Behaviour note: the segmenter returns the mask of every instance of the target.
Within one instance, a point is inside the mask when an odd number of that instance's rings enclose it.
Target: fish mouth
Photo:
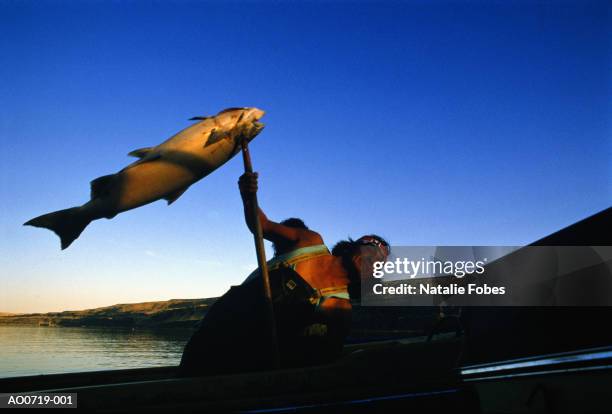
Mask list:
[[[253,121],[252,126],[252,134],[250,139],[249,140],[249,141],[253,139],[264,129],[265,126],[266,125],[258,121]]]
[[[252,122],[253,127],[255,128],[257,132],[261,131],[265,126],[265,124],[260,121],[263,116],[265,115],[265,111],[255,108],[254,109],[254,118]]]
[[[245,115],[244,113],[246,123],[245,128],[245,135],[249,141],[253,139],[256,136],[265,128],[265,124],[259,121],[265,115],[265,111],[261,110],[257,108],[247,108]]]

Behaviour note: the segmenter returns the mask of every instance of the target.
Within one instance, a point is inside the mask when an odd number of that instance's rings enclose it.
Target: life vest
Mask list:
[[[277,256],[267,262],[268,270],[270,274],[270,281],[273,303],[284,301],[292,302],[305,301],[314,305],[317,310],[327,298],[334,298],[350,300],[350,296],[346,285],[333,286],[317,289],[310,286],[295,270],[297,264],[314,258],[329,255],[331,254],[326,246],[322,244],[321,245],[309,246],[297,249],[282,255]],[[243,283],[243,285],[252,282],[260,277],[260,271],[257,269],[251,273]],[[287,269],[294,270],[290,273]]]

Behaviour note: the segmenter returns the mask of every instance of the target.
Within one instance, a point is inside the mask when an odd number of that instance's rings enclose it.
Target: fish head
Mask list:
[[[243,137],[249,141],[250,141],[256,136],[264,129],[265,125],[260,120],[266,113],[262,110],[257,108],[245,108],[242,116],[239,118],[239,122],[243,131]]]
[[[265,112],[257,108],[252,108],[244,107],[242,108],[229,108],[218,113],[216,117],[216,123],[223,129],[236,131],[232,135],[238,140],[247,139],[245,140],[250,141],[262,131],[265,125],[259,121],[264,116]]]

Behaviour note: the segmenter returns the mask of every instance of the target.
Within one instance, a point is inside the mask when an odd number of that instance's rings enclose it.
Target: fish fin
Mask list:
[[[229,107],[231,108],[227,108],[221,111],[216,115],[219,115],[228,112],[236,110],[242,110],[247,109],[244,107]]]
[[[36,227],[45,228],[53,231],[60,237],[62,250],[66,249],[82,232],[87,226],[91,222],[91,218],[87,215],[83,213],[79,207],[75,207],[66,209],[39,216],[23,224]]]
[[[144,156],[144,157],[123,168],[120,172],[122,172],[126,170],[134,167],[143,163],[149,162],[157,160],[162,156],[160,152],[158,151],[152,151],[148,153]]]
[[[131,156],[139,158],[143,158],[153,150],[153,147],[144,147],[146,148],[142,148],[134,150],[129,153],[128,152],[128,156]]]
[[[110,193],[110,187],[114,184],[117,174],[112,174],[110,175],[102,176],[95,179],[90,183],[91,190],[90,199],[100,198],[104,197]]]
[[[167,201],[168,205],[172,204],[175,201],[189,188],[187,187],[185,188],[184,188],[169,194],[163,198]]]
[[[196,116],[188,119],[191,121],[196,120],[205,120],[211,118],[208,116]]]
[[[226,132],[220,132],[215,128],[216,129],[212,129],[204,145],[204,147],[206,147],[220,141],[228,136]]]

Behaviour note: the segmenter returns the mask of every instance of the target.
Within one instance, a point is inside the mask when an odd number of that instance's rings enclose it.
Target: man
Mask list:
[[[264,238],[274,243],[275,257],[268,262],[280,363],[284,367],[309,365],[328,362],[339,356],[350,327],[351,304],[350,297],[359,296],[361,269],[364,261],[384,260],[389,253],[388,243],[378,236],[373,235],[338,243],[330,254],[320,234],[311,230],[299,219],[292,218],[279,223],[269,220],[262,210],[257,210]],[[214,304],[203,320],[199,329],[186,345],[181,364],[181,372],[185,375],[197,375],[248,371],[268,368],[273,359],[271,339],[259,272],[255,271],[239,286],[234,286]],[[243,202],[246,221],[250,230],[254,231],[252,195],[257,192],[258,173],[245,173],[239,179],[239,187]]]

